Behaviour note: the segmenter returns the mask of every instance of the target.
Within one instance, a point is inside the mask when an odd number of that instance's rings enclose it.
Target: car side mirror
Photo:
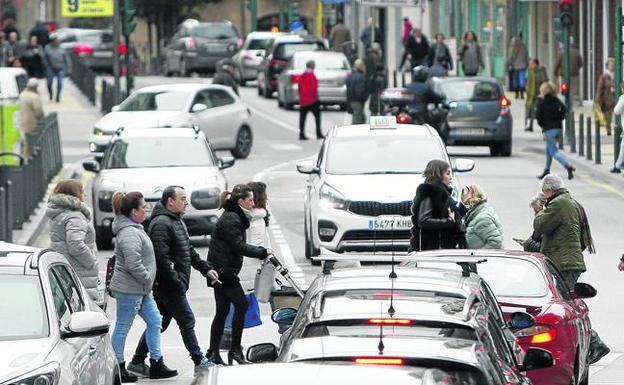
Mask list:
[[[277,348],[274,344],[270,343],[261,343],[252,346],[248,348],[247,353],[247,360],[252,363],[267,362],[274,362],[278,355],[277,352]]]
[[[597,294],[597,290],[591,285],[586,283],[578,282],[574,284],[574,289],[570,293],[571,297],[576,299],[591,298],[595,297]]]
[[[90,160],[83,161],[82,165],[85,170],[88,171],[92,172],[97,173],[100,171],[100,166],[99,162],[94,159],[90,159]]]
[[[527,349],[521,371],[528,371],[547,368],[554,365],[554,360],[552,354],[548,351],[544,349],[531,347]]]
[[[192,106],[191,111],[192,113],[196,113],[201,112],[207,109],[209,107],[205,104],[201,103],[197,103]]]
[[[80,312],[76,312],[71,314],[70,320],[68,325],[62,333],[62,338],[91,337],[101,336],[107,334],[109,330],[109,321],[106,315],[100,311],[84,311]]]
[[[304,174],[311,174],[318,173],[318,170],[315,165],[315,160],[305,160],[297,163],[296,167],[298,172]]]
[[[218,159],[219,169],[224,169],[229,168],[233,166],[235,162],[235,158],[230,156],[225,156]]]
[[[474,161],[470,159],[461,158],[457,158],[454,162],[453,171],[458,172],[469,172],[473,170],[475,165]]]
[[[279,309],[272,313],[271,320],[279,325],[290,326],[292,325],[297,314],[297,309],[288,307]]]
[[[509,326],[513,329],[517,330],[524,329],[531,327],[535,325],[535,321],[534,317],[527,313],[523,312],[515,312],[511,314],[511,318],[509,322]]]
[[[118,111],[120,107],[119,105],[116,105],[111,107],[111,112],[113,112]]]

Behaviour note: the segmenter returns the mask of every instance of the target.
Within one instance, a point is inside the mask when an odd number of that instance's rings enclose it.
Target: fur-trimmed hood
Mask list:
[[[47,205],[46,216],[52,220],[53,219],[64,211],[76,211],[81,213],[85,216],[87,220],[91,220],[91,211],[87,205],[79,199],[71,195],[63,194],[54,194],[49,197]]]

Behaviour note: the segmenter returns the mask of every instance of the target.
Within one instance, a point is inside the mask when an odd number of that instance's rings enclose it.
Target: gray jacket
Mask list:
[[[62,70],[68,73],[71,66],[70,60],[65,50],[60,47],[55,47],[51,44],[47,44],[44,50],[47,65],[54,70]]]
[[[112,226],[112,231],[116,238],[116,243],[114,252],[116,259],[114,271],[110,286],[112,291],[130,294],[146,295],[150,293],[155,279],[156,271],[156,264],[154,251],[152,243],[150,239],[144,230],[143,226],[132,221],[124,215],[117,215],[114,220]]]
[[[85,287],[91,298],[98,299],[97,287],[99,282],[96,239],[95,232],[91,218],[91,213],[86,204],[74,196],[63,194],[55,194],[49,197],[46,215],[50,220],[50,234],[51,246],[53,250],[65,256]]]

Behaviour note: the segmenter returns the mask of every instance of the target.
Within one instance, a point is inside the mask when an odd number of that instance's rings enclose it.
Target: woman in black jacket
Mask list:
[[[210,348],[206,355],[210,359],[217,364],[224,364],[219,353],[219,348],[224,329],[225,323],[231,304],[235,307],[232,323],[232,338],[231,347],[228,354],[228,362],[231,366],[233,360],[240,364],[247,363],[244,358],[241,344],[244,319],[248,304],[238,276],[243,264],[243,256],[262,259],[273,253],[271,249],[247,244],[246,239],[246,231],[250,224],[251,211],[254,207],[253,193],[250,186],[240,184],[235,186],[231,192],[225,191],[221,194],[221,208],[225,209],[218,221],[212,234],[209,247],[208,260],[213,269],[217,271],[220,280],[214,284],[214,290],[216,306],[216,313],[211,328]]]
[[[575,168],[570,165],[562,154],[558,150],[558,142],[562,132],[562,120],[566,118],[567,114],[567,108],[559,99],[556,94],[558,89],[555,84],[551,82],[544,82],[540,87],[540,96],[537,101],[535,114],[539,125],[542,127],[544,138],[546,142],[546,163],[545,168],[542,174],[538,176],[538,180],[549,174],[553,158],[560,162],[568,172],[568,179],[572,179]]]
[[[412,207],[412,225],[410,243],[412,251],[417,251],[437,249],[453,249],[458,247],[465,248],[465,238],[462,230],[461,213],[456,203],[451,196],[451,169],[449,164],[442,160],[431,160],[424,169],[425,182],[418,186]]]

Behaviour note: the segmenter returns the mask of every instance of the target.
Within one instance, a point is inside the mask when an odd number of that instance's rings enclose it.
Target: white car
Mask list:
[[[221,213],[219,206],[219,194],[227,188],[227,179],[221,170],[234,165],[234,158],[230,157],[217,158],[203,133],[190,128],[150,128],[144,129],[125,130],[114,136],[109,147],[103,156],[83,162],[85,170],[97,173],[92,184],[92,197],[97,244],[100,249],[109,249],[112,245],[111,225],[114,217],[112,210],[112,195],[117,191],[138,191],[142,193],[148,205],[148,215],[162,195],[163,190],[170,185],[182,186],[186,191],[189,204],[183,217],[190,235],[206,235],[211,233]]]
[[[25,89],[28,80],[28,76],[26,72],[23,68],[1,67],[0,70],[0,98],[5,99],[12,99],[16,100],[21,92]]]
[[[445,146],[435,129],[429,126],[397,124],[395,116],[371,117],[371,124],[353,125],[333,128],[327,135],[316,160],[305,160],[297,163],[297,171],[308,175],[304,206],[305,255],[309,258],[319,254],[321,246],[334,252],[357,251],[379,251],[408,250],[411,224],[411,206],[417,187],[425,180],[422,174],[429,160],[438,159],[450,162]],[[474,167],[474,161],[466,159],[455,159],[453,172],[471,171]],[[456,199],[458,192],[455,186],[453,194]]]
[[[197,84],[172,84],[144,87],[134,92],[122,103],[95,123],[90,142],[90,151],[95,152],[103,152],[110,142],[111,137],[119,129],[163,127],[191,127],[196,124],[204,133],[215,150],[230,150],[235,158],[246,158],[251,151],[253,140],[249,109],[229,87],[218,85],[195,83]]]
[[[112,385],[120,384],[119,370],[109,336],[109,321],[104,312],[92,301],[64,256],[48,249],[41,249],[0,242],[0,384],[50,384],[59,385],[92,384]]]
[[[235,64],[235,76],[238,82],[243,85],[248,81],[255,80],[257,77],[259,67],[265,55],[266,49],[275,37],[284,34],[279,32],[255,31],[247,35],[243,46],[232,58]]]

